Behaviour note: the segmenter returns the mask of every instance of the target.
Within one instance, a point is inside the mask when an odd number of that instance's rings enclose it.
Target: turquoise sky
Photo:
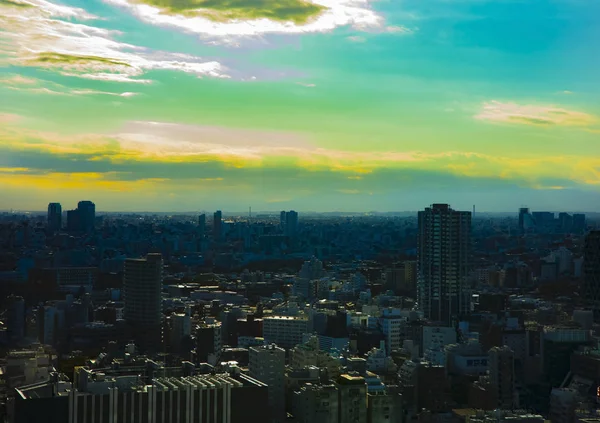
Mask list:
[[[449,202],[456,208],[506,212],[525,205],[538,210],[597,211],[600,205],[600,5],[596,0],[378,0],[226,0],[190,0],[181,10],[168,7],[174,0],[0,0],[0,208],[40,210],[55,200],[69,208],[81,199],[93,200],[101,211],[188,211],[204,209],[243,210],[289,209],[327,211],[414,210],[436,202]]]

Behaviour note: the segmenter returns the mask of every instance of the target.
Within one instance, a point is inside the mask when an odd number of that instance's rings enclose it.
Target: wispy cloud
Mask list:
[[[571,110],[552,105],[523,105],[512,102],[489,101],[483,104],[480,112],[474,118],[485,121],[502,123],[532,125],[537,126],[571,126],[586,127],[598,123],[598,117],[584,112]]]
[[[227,70],[219,61],[207,60],[193,56],[168,53],[163,52],[159,54],[148,49],[114,40],[120,32],[90,25],[89,22],[98,18],[81,9],[67,6],[61,6],[42,0],[28,0],[26,8],[16,6],[11,2],[0,3],[0,29],[6,39],[0,43],[0,58],[3,54],[6,58],[1,60],[13,65],[38,67],[55,71],[64,75],[90,79],[123,82],[139,82],[146,83],[150,81],[140,78],[149,70],[171,70],[194,74],[200,76],[227,77]]]
[[[54,82],[33,78],[25,77],[18,75],[9,75],[5,77],[0,77],[0,85],[11,90],[32,94],[41,94],[65,96],[92,96],[96,95],[107,96],[113,96],[125,98],[129,98],[138,95],[138,93],[132,92],[112,92],[89,89],[81,89],[68,87]]]

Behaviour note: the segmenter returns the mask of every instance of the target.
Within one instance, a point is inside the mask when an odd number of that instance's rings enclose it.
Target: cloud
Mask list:
[[[512,102],[489,101],[483,104],[480,112],[474,118],[485,121],[502,123],[531,125],[536,126],[573,126],[586,127],[598,123],[598,117],[584,112],[570,110],[556,106],[548,105],[522,105]]]
[[[282,33],[299,34],[313,32],[327,32],[341,26],[351,26],[360,30],[366,30],[383,27],[383,18],[369,7],[369,0],[311,0],[312,5],[320,9],[320,13],[314,13],[312,19],[301,20],[296,23],[285,19],[281,9],[277,12],[271,13],[269,17],[263,13],[263,17],[256,9],[256,3],[247,4],[241,0],[235,2],[247,5],[243,8],[237,8],[236,13],[242,13],[247,19],[217,20],[189,12],[177,11],[157,7],[132,0],[104,0],[108,3],[123,7],[145,21],[157,25],[174,27],[204,36],[221,38],[253,36],[272,33]],[[305,9],[300,7],[300,16],[304,16]],[[215,1],[208,2],[204,2],[215,6],[219,4]],[[151,0],[147,3],[156,4],[157,0]],[[266,2],[263,4],[276,4],[276,2]],[[179,4],[188,4],[183,1]]]
[[[112,92],[89,89],[81,89],[68,87],[54,82],[33,78],[25,77],[18,75],[8,75],[0,79],[0,85],[8,89],[25,93],[36,94],[42,94],[66,96],[91,96],[95,95],[110,96],[115,96],[125,98],[129,98],[138,95],[138,93],[132,92]]]
[[[5,39],[0,44],[0,63],[19,66],[37,67],[55,71],[67,76],[106,81],[148,83],[147,79],[139,78],[147,72],[153,70],[169,70],[219,78],[228,77],[226,68],[218,61],[205,59],[195,56],[153,51],[149,49],[116,41],[120,32],[76,22],[91,21],[99,18],[81,9],[67,6],[61,6],[42,0],[28,0],[29,7],[23,8],[6,1],[0,4],[0,27]]]
[[[19,121],[9,117],[6,124],[0,128],[0,168],[26,167],[36,172],[109,174],[121,180],[156,179],[187,181],[201,178],[227,182],[232,177],[245,183],[261,183],[262,177],[279,179],[268,183],[284,189],[292,189],[282,181],[306,176],[328,178],[335,174],[336,185],[332,189],[357,190],[370,193],[374,179],[383,185],[405,183],[420,172],[440,174],[465,180],[499,181],[529,187],[564,187],[600,185],[600,158],[575,154],[560,156],[534,155],[496,156],[477,152],[451,151],[435,154],[418,151],[348,151],[319,147],[308,134],[157,122],[129,122],[113,133],[97,134],[64,135],[28,130],[15,125]],[[394,179],[382,181],[378,179],[387,171],[393,172]]]

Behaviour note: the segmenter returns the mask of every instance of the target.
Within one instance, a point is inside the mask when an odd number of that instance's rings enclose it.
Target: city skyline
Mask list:
[[[600,90],[595,73],[600,63],[600,3],[568,0],[530,2],[479,0],[384,1],[358,0],[288,0],[285,7],[269,2],[230,1],[218,6],[208,1],[180,2],[149,0],[0,0],[0,99],[0,197],[5,208],[33,210],[51,202],[72,203],[90,197],[106,211],[185,211],[199,208],[232,210],[245,203],[257,210],[377,211],[418,210],[432,203],[448,203],[459,209],[505,212],[526,206],[539,210],[593,211],[600,208],[600,142]]]

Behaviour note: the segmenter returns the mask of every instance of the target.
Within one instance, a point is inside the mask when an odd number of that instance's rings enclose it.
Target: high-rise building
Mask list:
[[[198,221],[199,235],[202,236],[204,235],[206,227],[206,216],[205,214],[201,214],[200,216],[199,214]]]
[[[581,233],[585,231],[586,229],[586,215],[584,214],[573,214],[573,232],[577,233]]]
[[[284,230],[285,232],[286,220],[286,215],[287,215],[286,211],[281,211],[280,214],[280,226],[283,232]]]
[[[468,313],[470,309],[470,291],[466,285],[470,269],[471,225],[471,212],[454,211],[446,204],[436,204],[418,213],[419,234],[418,239],[418,302],[426,318],[435,321],[439,321],[449,325],[459,316]]]
[[[519,210],[518,221],[518,225],[520,234],[526,233],[525,232],[527,216],[529,215],[529,208],[520,208]]]
[[[489,359],[488,363],[489,367],[490,383],[499,409],[506,409],[510,410],[515,409],[517,405],[515,399],[515,379],[514,352],[507,346],[501,347],[493,347],[489,352]]]
[[[220,239],[222,235],[222,211],[218,210],[213,214],[213,238],[216,240]]]
[[[249,372],[250,376],[264,383],[268,386],[268,399],[271,412],[272,422],[282,422],[285,418],[285,350],[273,344],[261,346],[253,347],[249,348]]]
[[[90,201],[79,201],[77,209],[67,211],[67,230],[73,232],[90,232],[94,230],[95,226],[95,204]]]
[[[48,205],[47,224],[49,229],[53,231],[57,231],[61,229],[62,225],[62,207],[60,203],[51,203]]]
[[[583,297],[589,304],[594,312],[594,316],[596,320],[600,320],[600,231],[592,231],[585,237],[583,271],[584,276],[583,285]]]
[[[294,237],[297,235],[298,227],[298,213],[292,210],[286,213],[285,235],[289,237]]]
[[[87,232],[93,231],[95,226],[95,204],[90,201],[79,201],[77,209],[79,213],[80,222],[82,231]]]
[[[131,330],[137,345],[143,350],[158,350],[162,340],[162,301],[161,296],[163,277],[163,262],[161,254],[148,254],[146,259],[126,259],[124,266],[124,285],[125,319]]]

